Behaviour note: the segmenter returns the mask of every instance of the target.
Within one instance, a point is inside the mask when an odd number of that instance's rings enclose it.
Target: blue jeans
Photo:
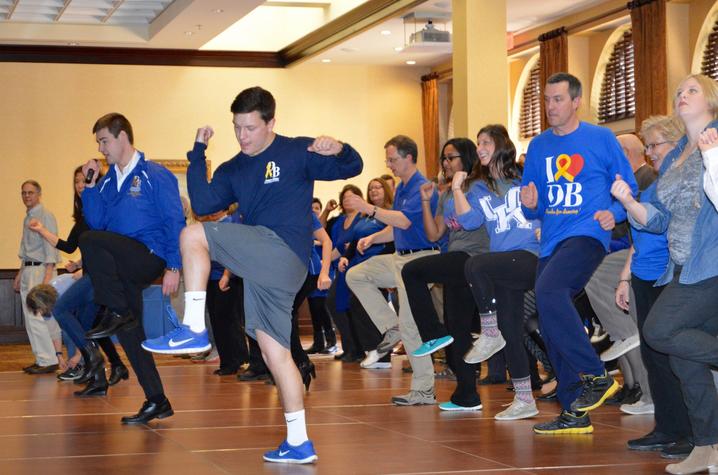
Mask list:
[[[547,348],[548,355],[557,377],[557,395],[562,407],[567,410],[580,393],[580,374],[602,375],[606,369],[591,344],[582,321],[573,303],[573,297],[580,292],[587,283],[605,255],[605,251],[601,243],[593,238],[580,236],[566,239],[557,246],[551,256],[539,259],[535,289],[539,320],[540,331]]]
[[[87,342],[84,335],[87,330],[91,328],[97,312],[97,307],[94,301],[94,292],[91,280],[88,275],[85,275],[77,281],[59,297],[54,307],[53,314],[59,325],[77,347],[82,348],[86,346]]]

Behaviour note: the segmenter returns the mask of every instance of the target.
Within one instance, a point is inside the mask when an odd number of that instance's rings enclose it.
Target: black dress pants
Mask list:
[[[481,403],[476,387],[476,365],[466,363],[462,358],[472,344],[471,330],[476,309],[472,294],[464,274],[464,266],[470,256],[464,252],[449,252],[428,256],[409,261],[402,269],[402,277],[413,316],[423,341],[428,341],[448,334],[454,338],[454,342],[445,348],[449,366],[457,376],[457,386],[451,397],[451,403],[466,407],[475,406]],[[444,326],[439,320],[428,287],[429,283],[443,283],[444,301]]]
[[[116,233],[104,231],[87,231],[79,238],[79,245],[82,252],[84,266],[92,281],[96,304],[105,306],[110,310],[120,313],[131,311],[138,321],[138,325],[133,328],[118,331],[117,336],[127,356],[147,399],[154,402],[161,402],[164,398],[163,386],[152,355],[140,346],[146,338],[143,327],[143,304],[142,291],[163,274],[165,267],[165,261],[154,254],[141,242]]]

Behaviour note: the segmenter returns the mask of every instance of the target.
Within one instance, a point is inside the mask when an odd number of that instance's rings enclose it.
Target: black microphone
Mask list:
[[[90,184],[94,176],[95,171],[93,170],[95,169],[89,169],[86,176],[85,181],[86,184]]]

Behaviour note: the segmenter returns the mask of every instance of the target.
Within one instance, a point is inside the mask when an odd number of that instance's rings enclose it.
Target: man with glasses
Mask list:
[[[351,207],[386,224],[383,230],[358,240],[357,251],[362,252],[374,244],[394,241],[396,252],[390,255],[377,255],[354,267],[347,274],[347,283],[384,337],[377,349],[364,360],[363,365],[369,366],[388,354],[399,341],[403,341],[413,371],[411,389],[407,394],[392,397],[392,402],[397,405],[435,404],[433,363],[430,357],[415,357],[411,354],[423,343],[412,315],[400,271],[406,263],[418,258],[439,253],[439,247],[427,238],[423,223],[420,186],[428,180],[417,170],[417,145],[411,138],[400,135],[391,139],[385,144],[386,164],[401,181],[396,190],[393,209],[383,209],[368,203],[358,196],[348,197]],[[396,287],[399,295],[399,318],[388,304],[379,289]],[[430,200],[432,215],[436,212],[438,197],[435,192]],[[368,360],[371,355],[376,361]]]
[[[60,330],[53,318],[47,324],[42,317],[29,310],[26,304],[26,298],[29,291],[38,284],[48,284],[56,275],[56,264],[59,260],[59,254],[57,250],[37,233],[30,230],[28,224],[33,219],[40,221],[51,233],[58,234],[57,223],[53,214],[40,203],[42,190],[40,184],[34,180],[27,180],[21,186],[21,195],[23,203],[26,207],[27,213],[23,223],[22,236],[19,252],[20,261],[20,268],[14,280],[14,291],[20,293],[26,329],[36,361],[33,365],[23,368],[26,373],[33,374],[43,374],[56,372],[58,365],[58,361],[48,325],[54,326],[53,332],[59,334]]]

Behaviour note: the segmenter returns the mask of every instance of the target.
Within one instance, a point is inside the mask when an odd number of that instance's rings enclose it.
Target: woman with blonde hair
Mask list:
[[[674,100],[674,113],[684,125],[686,133],[666,157],[661,167],[662,173],[656,183],[656,192],[650,201],[639,202],[634,199],[625,182],[618,176],[611,191],[627,210],[631,224],[637,229],[657,233],[667,232],[669,259],[667,268],[654,285],[667,285],[650,310],[643,329],[646,343],[658,352],[667,354],[672,369],[679,380],[693,435],[694,448],[684,461],[666,466],[667,473],[684,474],[718,469],[718,399],[711,372],[711,366],[718,365],[718,264],[718,211],[703,189],[704,162],[718,144],[718,140],[700,139],[706,128],[718,126],[718,84],[704,75],[690,75],[679,84]]]

